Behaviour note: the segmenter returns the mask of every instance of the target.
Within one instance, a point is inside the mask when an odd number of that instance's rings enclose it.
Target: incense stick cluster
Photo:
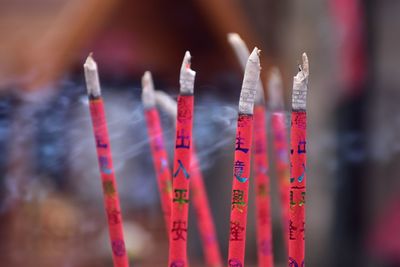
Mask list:
[[[186,52],[183,59],[179,77],[180,91],[177,102],[164,92],[155,90],[151,72],[145,72],[142,78],[142,99],[150,144],[167,235],[169,239],[169,267],[184,267],[189,266],[187,255],[187,240],[189,203],[193,202],[207,267],[218,267],[227,266],[223,262],[200,166],[197,157],[193,132],[195,78],[197,73],[191,69],[191,54]],[[266,118],[268,111],[265,105],[263,85],[260,81],[260,50],[255,48],[250,52],[238,34],[228,34],[228,40],[235,52],[244,71],[244,76],[239,100],[237,126],[234,155],[231,197],[229,234],[229,251],[226,263],[231,267],[244,267],[248,201],[249,197],[255,197],[256,203],[257,246],[258,250],[258,266],[274,266],[272,243],[272,222],[270,208],[270,185],[268,151],[266,133]],[[286,132],[281,78],[277,69],[271,71],[268,87],[272,121],[273,145],[278,175],[281,200],[282,219],[290,266],[304,266],[306,152],[306,101],[309,71],[307,55],[303,54],[303,64],[293,81],[291,145],[289,154]],[[115,267],[129,266],[123,233],[121,212],[116,181],[112,165],[112,158],[97,66],[90,54],[84,66],[92,120],[108,221],[111,247]],[[171,171],[163,136],[158,107],[165,111],[175,122],[175,139],[173,167]],[[254,168],[256,196],[249,196],[250,168]]]

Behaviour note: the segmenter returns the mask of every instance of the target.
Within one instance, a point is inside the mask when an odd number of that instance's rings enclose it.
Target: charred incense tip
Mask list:
[[[174,119],[176,119],[177,115],[177,104],[175,100],[165,92],[156,90],[155,93],[155,99],[156,103],[160,108],[162,110],[165,112]]]
[[[142,101],[144,108],[151,108],[155,106],[156,104],[154,88],[154,85],[151,73],[152,72],[146,71],[142,77]]]
[[[309,62],[306,53],[303,53],[302,58],[303,63],[299,67],[299,71],[295,77],[293,79],[293,84],[292,105],[292,109],[295,110],[306,110],[306,103],[308,86],[309,68]]]
[[[101,92],[97,65],[92,56],[93,54],[94,53],[90,53],[86,60],[84,64],[85,77],[87,90],[89,96],[95,97],[99,97],[101,96]]]
[[[245,69],[248,58],[250,54],[250,52],[248,48],[243,40],[238,33],[228,33],[228,41],[233,49],[238,59],[243,70]]]
[[[247,46],[239,34],[235,33],[228,33],[228,41],[233,49],[240,63],[240,64],[244,71],[250,54],[250,52]],[[264,90],[261,81],[259,81],[257,87],[257,91],[255,101],[255,103],[259,104],[263,104],[264,102]]]
[[[191,69],[191,56],[189,51],[186,51],[182,64],[180,74],[180,93],[186,95],[192,95],[194,92],[194,83],[196,72]]]
[[[307,54],[304,52],[302,55],[303,66],[302,67],[303,71],[307,77],[308,80],[309,72],[309,63]]]
[[[249,57],[246,65],[239,103],[239,114],[253,114],[254,110],[254,106],[257,89],[257,85],[259,82],[260,70],[261,70],[259,57],[260,51],[256,46]]]
[[[271,110],[277,110],[281,111],[284,109],[283,92],[283,87],[281,74],[278,68],[277,67],[273,67],[270,72],[268,81],[269,103]]]

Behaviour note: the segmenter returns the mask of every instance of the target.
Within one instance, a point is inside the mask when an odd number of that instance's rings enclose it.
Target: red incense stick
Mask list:
[[[113,168],[110,144],[108,133],[103,101],[101,96],[100,87],[97,69],[97,65],[90,54],[84,65],[87,88],[89,97],[90,109],[94,133],[101,176],[104,196],[104,203],[107,215],[108,223],[113,259],[114,267],[129,267],[128,256],[125,247],[122,219],[119,198],[117,188],[116,180]]]
[[[289,266],[305,266],[305,205],[306,183],[306,128],[307,124],[306,115],[306,100],[308,83],[309,69],[308,60],[305,52],[303,55],[303,64],[298,73],[294,78],[293,85],[292,105],[291,126],[291,141],[290,160],[291,164],[290,185],[290,210],[289,233]]]
[[[274,266],[273,262],[272,243],[272,228],[270,202],[270,185],[268,173],[268,166],[266,134],[265,111],[264,105],[256,105],[254,116],[254,124],[255,128],[254,130],[255,138],[254,143],[255,147],[254,152],[254,163],[256,192],[257,228],[258,259],[258,266],[263,267],[269,267]]]
[[[255,48],[248,59],[244,76],[239,105],[239,114],[237,126],[235,151],[234,160],[234,175],[232,185],[231,212],[230,219],[230,232],[229,245],[228,266],[235,267],[240,267],[244,266],[247,214],[247,208],[250,167],[250,160],[252,140],[253,122],[253,111],[256,92],[256,87],[259,80],[260,71],[259,50]]]
[[[182,65],[180,77],[180,94],[178,97],[178,108],[176,128],[176,138],[174,160],[173,183],[173,196],[170,234],[169,238],[170,242],[169,255],[169,267],[187,267],[187,240],[189,191],[189,187],[192,134],[193,114],[193,95],[195,72],[190,69],[190,61],[191,57],[189,52],[186,52]]]
[[[207,195],[201,170],[199,164],[194,146],[193,147],[191,170],[192,178],[191,185],[192,197],[197,217],[198,227],[202,241],[203,249],[207,266],[214,267],[221,267],[223,266],[214,223],[211,212]]]
[[[261,81],[258,81],[256,99],[255,98],[256,104],[254,115],[255,133],[255,138],[254,142],[255,148],[253,152],[254,154],[254,160],[256,194],[256,211],[257,239],[258,265],[259,267],[273,266],[272,239],[272,231],[270,205],[270,198],[269,191],[270,191],[268,171],[268,158],[267,151],[265,114],[264,91]],[[228,36],[228,40],[232,47],[244,71],[250,53],[245,43],[237,33],[230,33]]]
[[[286,248],[288,248],[287,235],[288,237],[289,211],[289,198],[290,184],[289,180],[290,172],[288,149],[287,131],[285,122],[286,120],[285,114],[282,112],[273,112],[272,115],[273,142],[274,146],[274,151],[276,162],[276,167],[278,178],[278,182],[280,198],[281,206],[281,213],[284,237]]]
[[[194,144],[192,148],[191,165],[191,179],[190,188],[195,211],[197,216],[197,221],[202,243],[205,259],[207,266],[214,267],[223,266],[214,223],[212,216],[201,170],[197,157],[197,155]],[[156,102],[168,113],[175,119],[176,117],[176,102],[168,95],[160,91],[156,91]]]
[[[270,73],[269,82],[270,109],[272,110],[272,120],[273,146],[278,177],[278,182],[281,206],[281,213],[283,229],[283,235],[287,250],[288,248],[288,241],[289,211],[290,174],[290,172],[288,136],[286,124],[286,116],[284,112],[284,107],[282,94],[283,94],[281,75],[278,69],[274,68]]]
[[[163,134],[158,111],[155,106],[155,99],[154,86],[150,72],[146,72],[142,79],[142,88],[143,86],[142,100],[145,111],[145,117],[148,130],[150,144],[154,166],[158,184],[159,194],[167,232],[169,234],[171,212],[172,192],[172,182],[171,173],[169,168],[168,155],[164,145]]]

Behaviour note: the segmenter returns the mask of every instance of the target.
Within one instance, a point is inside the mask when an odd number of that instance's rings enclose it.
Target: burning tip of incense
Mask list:
[[[260,70],[261,70],[259,57],[260,51],[256,46],[249,57],[247,62],[243,80],[242,88],[240,96],[239,105],[239,114],[253,114],[254,110],[254,104],[256,99],[257,87],[259,83]]]
[[[181,68],[180,77],[180,92],[183,94],[193,94],[194,90],[194,81],[196,73],[196,72],[191,69],[191,55],[189,51],[186,51],[182,64]]]
[[[256,63],[260,64],[260,57],[259,59],[261,52],[261,50],[256,47],[255,47],[250,55],[248,60],[254,63]]]
[[[306,76],[308,77],[309,73],[309,63],[308,58],[306,53],[305,52],[302,54],[303,66],[302,64],[302,69]]]
[[[165,92],[156,90],[155,93],[155,99],[156,103],[161,109],[174,119],[177,117],[177,104],[175,100]]]
[[[97,69],[97,65],[93,58],[93,52],[90,52],[84,64],[84,67],[92,70]]]
[[[298,72],[295,78],[297,77],[297,79],[305,80],[308,79],[309,73],[309,63],[308,58],[306,53],[303,53],[302,56],[302,65],[301,63],[298,67]]]
[[[245,69],[248,58],[250,54],[250,53],[247,46],[239,34],[235,33],[228,33],[228,41],[233,49],[236,55],[243,70]]]
[[[190,69],[191,63],[191,55],[189,51],[186,51],[184,57],[182,65],[182,69]]]
[[[283,89],[281,73],[277,67],[273,67],[270,72],[268,82],[269,102],[271,110],[283,110],[284,108],[283,93]]]
[[[303,82],[301,81],[307,82],[309,74],[309,63],[308,58],[305,52],[304,54],[303,52],[302,57],[302,61],[303,61],[301,65],[299,65],[299,69],[297,75],[293,78],[298,82]]]
[[[294,76],[293,83],[292,106],[293,110],[305,110],[306,108],[306,101],[308,85],[309,69],[309,62],[306,53],[302,53],[302,65],[299,66],[299,70],[296,76],[295,77]]]
[[[154,85],[151,73],[152,72],[146,71],[142,77],[142,98],[143,106],[146,108],[150,108],[155,106],[156,104],[154,88]]]
[[[232,43],[235,42],[243,42],[243,41],[239,34],[237,33],[229,33],[227,34],[228,42]]]
[[[94,97],[98,97],[101,95],[100,84],[99,80],[98,73],[97,63],[94,61],[93,57],[93,53],[90,53],[87,58],[84,64],[85,77],[87,89],[89,95]]]

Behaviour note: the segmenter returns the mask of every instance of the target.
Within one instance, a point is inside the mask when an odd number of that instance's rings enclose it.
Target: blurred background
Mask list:
[[[0,166],[0,261],[2,266],[63,266],[67,267],[112,266],[95,147],[90,119],[82,65],[89,52],[93,52],[99,67],[122,206],[128,251],[135,266],[166,266],[168,248],[140,97],[140,76],[147,70],[152,71],[157,89],[177,95],[180,64],[186,49],[193,55],[192,66],[197,72],[195,89],[196,95],[195,136],[222,252],[225,259],[228,251],[229,211],[235,127],[242,74],[240,66],[227,41],[227,32],[238,32],[251,48],[256,45],[262,49],[263,78],[265,82],[270,66],[278,66],[283,74],[286,108],[289,112],[291,84],[303,51],[309,55],[311,72],[308,105],[308,169],[306,262],[310,266],[400,266],[400,185],[399,172],[400,148],[399,83],[398,64],[400,57],[397,45],[400,39],[400,1],[346,0],[273,1],[267,0],[120,1],[116,0],[0,0]],[[277,267],[286,265],[280,218],[274,158],[270,156],[271,170],[274,250]],[[192,208],[189,221],[189,255],[191,266],[205,266],[194,213]],[[246,266],[256,266],[255,218],[253,200],[249,204],[250,209],[247,237]],[[166,114],[161,113],[167,146],[172,158],[173,123]]]

